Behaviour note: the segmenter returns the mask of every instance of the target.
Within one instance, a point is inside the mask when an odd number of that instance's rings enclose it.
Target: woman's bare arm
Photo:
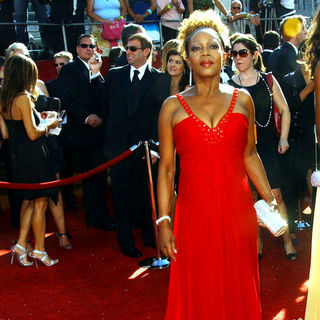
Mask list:
[[[59,123],[59,121],[57,120],[53,122],[49,125],[48,124],[47,129],[44,127],[40,127],[36,126],[35,121],[33,114],[33,104],[31,101],[29,96],[25,95],[20,95],[15,99],[14,104],[16,107],[18,112],[21,116],[21,120],[23,120],[24,126],[26,130],[27,134],[30,139],[31,140],[35,140],[45,134],[47,130],[55,128]]]
[[[281,88],[277,80],[272,76],[273,78],[273,89],[272,87],[274,101],[278,108],[281,116],[281,134],[279,142],[278,151],[281,154],[285,153],[288,149],[289,145],[288,142],[288,138],[290,127],[290,111],[288,105]]]
[[[159,117],[158,127],[159,131],[160,161],[158,171],[158,182],[157,186],[158,206],[158,211],[159,217],[165,216],[169,216],[174,186],[175,164],[175,155],[174,140],[172,126],[172,121],[174,110],[176,106],[176,98],[168,98],[163,105]],[[176,250],[175,239],[170,224],[168,220],[163,220],[159,225],[159,229],[160,247],[163,253],[175,261],[175,254]]]
[[[260,158],[256,150],[255,138],[254,129],[254,121],[255,117],[254,112],[254,105],[250,95],[240,91],[239,94],[239,102],[243,104],[248,111],[248,135],[247,144],[244,153],[244,162],[247,173],[250,178],[256,187],[258,191],[263,199],[270,203],[274,200],[274,196],[271,190],[264,168]]]
[[[318,143],[319,147],[320,145],[320,60],[317,64],[314,75],[315,91],[315,98],[316,102],[315,115],[316,131]]]
[[[8,130],[5,122],[1,114],[0,115],[0,125],[1,135],[3,139],[8,139]]]

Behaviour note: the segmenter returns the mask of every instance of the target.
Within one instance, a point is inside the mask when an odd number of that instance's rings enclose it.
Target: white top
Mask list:
[[[162,24],[167,27],[173,29],[177,30],[180,26],[180,22],[167,22],[162,20],[181,20],[183,15],[179,13],[174,5],[173,4],[171,9],[165,13],[161,15]],[[158,13],[171,3],[171,0],[157,0],[157,11]],[[180,7],[180,8],[184,9],[185,8],[181,0],[178,0]]]
[[[95,14],[99,15],[102,19],[107,19],[112,21],[120,16],[120,4],[119,0],[94,0],[94,5],[93,9]]]
[[[280,3],[281,5],[287,9],[294,9],[295,7],[294,0],[281,0]]]

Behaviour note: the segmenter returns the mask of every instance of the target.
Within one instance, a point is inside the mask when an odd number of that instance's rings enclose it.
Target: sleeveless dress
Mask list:
[[[244,88],[249,92],[253,100],[255,107],[255,114],[256,120],[259,124],[256,125],[257,133],[257,143],[256,145],[257,151],[261,159],[267,175],[270,185],[272,189],[280,188],[281,182],[281,176],[279,160],[278,147],[279,140],[276,135],[275,130],[273,113],[271,107],[271,101],[269,92],[267,86],[266,74],[261,73],[261,76],[256,84],[252,86],[241,86],[237,84],[232,80],[227,81],[229,84],[237,88]],[[271,117],[268,116],[271,111]],[[260,124],[266,127],[258,126]],[[254,189],[256,188],[252,185]]]
[[[51,154],[47,146],[47,136],[42,136],[32,142],[28,136],[22,120],[5,120],[8,130],[9,135],[8,144],[9,161],[11,182],[20,183],[37,183],[57,180],[51,157]],[[25,200],[32,200],[41,197],[50,197],[56,204],[57,200],[57,188],[50,188],[52,189],[30,190],[16,190],[16,196]]]
[[[245,115],[233,111],[238,92],[235,88],[230,107],[217,126],[212,129],[194,115],[182,97],[177,96],[189,117],[178,123],[173,130],[176,150],[180,157],[180,166],[179,189],[175,215],[174,227],[177,249],[177,262],[171,262],[168,302],[165,320],[261,320],[261,311],[257,247],[257,221],[243,159],[244,151],[247,141],[248,122]]]

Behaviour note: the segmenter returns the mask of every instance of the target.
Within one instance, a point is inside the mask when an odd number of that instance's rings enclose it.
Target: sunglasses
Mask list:
[[[65,65],[65,63],[63,62],[59,63],[55,63],[55,67],[61,66],[61,67]]]
[[[242,8],[240,7],[232,7],[232,9],[236,9],[240,10]]]
[[[238,51],[236,50],[231,50],[231,54],[233,58],[235,58],[239,55],[242,58],[246,58],[250,52],[251,54],[252,52],[246,49],[242,49]]]
[[[143,49],[141,50],[146,49],[142,47],[140,48],[139,48],[135,46],[126,46],[125,49],[126,51],[131,50],[129,51],[134,52],[139,49]]]
[[[92,49],[96,48],[96,45],[90,44],[86,44],[82,43],[81,45],[80,43],[80,47],[84,49],[90,47],[88,48]]]

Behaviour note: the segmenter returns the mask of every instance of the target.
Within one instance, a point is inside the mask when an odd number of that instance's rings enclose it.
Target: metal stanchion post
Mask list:
[[[63,39],[65,51],[68,51],[67,43],[66,34],[64,21],[62,21],[62,26],[61,24]]]
[[[145,149],[145,157],[147,165],[148,175],[148,181],[150,196],[152,215],[152,219],[154,231],[156,250],[157,256],[155,257],[148,258],[139,262],[139,266],[149,268],[155,269],[159,269],[166,268],[170,266],[170,261],[165,257],[161,257],[158,238],[158,228],[156,222],[157,217],[155,199],[154,192],[152,175],[151,166],[151,160],[149,146],[149,141],[144,141]]]

